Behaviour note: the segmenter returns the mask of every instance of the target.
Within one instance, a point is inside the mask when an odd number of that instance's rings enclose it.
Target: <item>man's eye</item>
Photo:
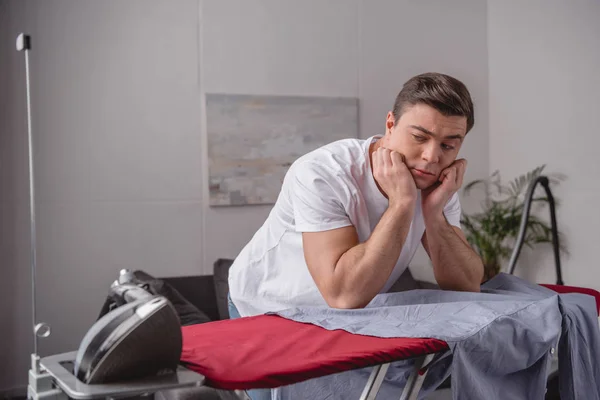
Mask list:
[[[412,135],[415,140],[419,142],[423,142],[427,139],[425,137],[418,135],[414,135],[414,134]]]
[[[446,144],[442,144],[442,148],[445,150],[453,150],[454,148],[455,147]]]

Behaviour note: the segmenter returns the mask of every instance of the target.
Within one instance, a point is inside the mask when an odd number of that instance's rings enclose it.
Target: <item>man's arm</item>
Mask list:
[[[414,211],[414,200],[403,203],[391,204],[382,217],[367,241],[359,243],[355,228],[351,226],[323,232],[306,232],[302,234],[305,259],[311,274],[326,302],[333,308],[361,308],[366,306],[377,294],[385,284],[396,264],[409,230]]]
[[[434,268],[434,275],[440,287],[444,289],[480,292],[480,285],[483,279],[483,264],[480,258],[471,247],[460,229],[451,225],[446,218],[444,210],[450,199],[455,195],[462,184],[467,162],[463,159],[455,161],[440,174],[439,183],[422,191],[422,207],[425,226],[425,232],[422,239],[423,246],[431,258]]]
[[[364,243],[360,243],[354,226],[347,226],[342,228],[315,232],[302,232],[304,257],[310,273],[323,297],[330,306],[337,308],[357,308],[364,307],[373,299],[386,283],[398,260],[413,219],[417,196],[417,189],[413,178],[401,154],[380,147],[372,152],[373,175],[376,182],[388,199],[388,207],[368,239]],[[319,204],[313,204],[312,207],[319,208]]]
[[[422,238],[422,243],[433,264],[435,278],[441,289],[452,290],[479,292],[481,283],[483,279],[483,264],[480,258],[471,247],[460,228],[450,225],[443,215],[425,219],[426,230]]]

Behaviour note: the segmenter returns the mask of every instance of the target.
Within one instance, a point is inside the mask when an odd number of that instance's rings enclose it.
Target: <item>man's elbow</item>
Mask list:
[[[329,307],[339,309],[358,309],[366,307],[369,302],[358,298],[356,296],[340,294],[338,295],[325,295],[323,296]]]
[[[456,290],[471,292],[481,292],[481,285],[484,281],[484,267],[482,262],[478,259],[476,263],[473,263],[471,269],[465,271],[464,279],[460,282],[456,282],[456,285],[459,286]]]
[[[477,293],[481,291],[481,285],[483,278],[483,272],[478,272],[468,276],[466,276],[462,279],[458,280],[455,276],[444,279],[444,278],[437,279],[439,287],[443,290],[473,292]]]
[[[471,278],[472,284],[478,289],[475,291],[479,292],[482,284],[484,283],[486,279],[485,274],[485,269],[483,263],[481,260],[477,260],[479,261],[473,275],[472,280]]]
[[[439,284],[440,289],[445,290],[452,291],[475,292],[480,292],[480,284],[473,282],[453,282],[455,281],[450,282],[438,281],[438,286]]]
[[[481,291],[481,286],[479,282],[477,281],[472,281],[474,282],[469,282],[469,284],[465,286],[465,288],[463,291],[478,293]]]

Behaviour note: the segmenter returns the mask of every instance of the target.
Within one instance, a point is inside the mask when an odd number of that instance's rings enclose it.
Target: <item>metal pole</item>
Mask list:
[[[37,323],[36,306],[36,271],[37,263],[36,250],[37,246],[36,239],[35,189],[34,178],[33,147],[31,104],[30,69],[29,56],[29,51],[31,48],[31,39],[29,35],[21,33],[17,38],[16,45],[17,51],[23,51],[25,55],[26,89],[27,95],[27,120],[29,171],[30,209],[31,258],[32,290],[32,316],[34,343],[34,351],[31,357],[31,367],[28,374],[27,399],[32,400],[64,400],[66,397],[60,389],[55,388],[52,376],[46,371],[41,368],[38,352],[38,337],[46,337],[50,335],[50,327],[44,323]]]
[[[388,369],[391,363],[386,363],[374,366],[369,378],[365,386],[361,395],[360,400],[375,400],[375,399],[384,380]]]
[[[38,354],[38,337],[46,337],[50,335],[50,329],[48,325],[44,323],[37,323],[36,304],[36,277],[37,257],[36,250],[37,246],[36,229],[35,190],[33,151],[32,120],[31,109],[31,96],[30,73],[29,51],[31,50],[31,36],[21,33],[17,38],[16,46],[18,51],[24,52],[25,58],[26,90],[27,116],[28,157],[29,165],[29,180],[30,202],[30,235],[31,245],[30,249],[31,255],[32,297],[32,322],[34,337],[34,354]]]

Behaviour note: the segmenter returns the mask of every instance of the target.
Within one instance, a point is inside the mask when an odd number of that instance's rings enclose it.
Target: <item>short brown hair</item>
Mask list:
[[[396,98],[393,109],[393,113],[396,123],[405,110],[407,105],[413,106],[419,103],[424,103],[434,108],[446,116],[463,116],[467,118],[467,133],[474,126],[474,106],[469,92],[465,85],[457,79],[447,75],[439,73],[425,73],[416,76],[408,80],[403,86]]]

